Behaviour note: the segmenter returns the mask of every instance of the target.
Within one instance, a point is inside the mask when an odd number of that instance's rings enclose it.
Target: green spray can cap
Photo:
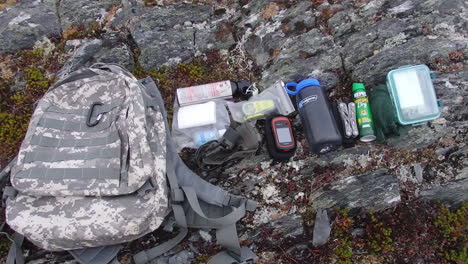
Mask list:
[[[353,83],[352,87],[352,91],[354,92],[361,91],[365,91],[365,87],[363,83]]]

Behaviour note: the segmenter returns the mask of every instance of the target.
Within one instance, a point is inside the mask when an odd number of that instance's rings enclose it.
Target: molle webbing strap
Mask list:
[[[51,106],[45,111],[63,114],[68,114],[79,115],[87,117],[88,113],[90,109],[89,108],[81,109],[68,109],[60,108],[55,106]],[[97,105],[93,111],[92,116],[97,116],[100,114],[109,112],[113,109],[121,105],[123,101],[124,100],[116,100],[112,102],[113,103],[102,105]]]
[[[91,127],[87,126],[86,122],[78,122],[66,120],[61,120],[45,118],[41,118],[38,123],[38,126],[47,128],[51,128],[60,130],[80,132],[92,132],[101,131],[106,129],[110,126],[114,119],[113,116],[115,115],[110,115],[104,121],[100,121],[96,126]]]
[[[57,150],[43,151],[39,151],[29,152],[25,153],[25,157],[23,162],[27,163],[36,161],[45,162],[54,162],[70,160],[85,160],[101,158],[120,158],[120,147],[115,148],[103,148],[92,150],[87,150],[83,152],[71,153],[65,152],[61,152]]]
[[[32,136],[30,144],[35,145],[47,147],[53,147],[57,148],[66,147],[78,147],[95,146],[106,145],[115,142],[119,139],[119,135],[117,131],[115,131],[105,137],[90,138],[80,139],[61,139],[43,136],[38,136],[34,135]]]
[[[15,175],[16,178],[31,179],[63,180],[64,179],[73,179],[94,180],[92,179],[101,180],[120,180],[120,168],[30,168],[32,169],[23,170],[19,172]]]

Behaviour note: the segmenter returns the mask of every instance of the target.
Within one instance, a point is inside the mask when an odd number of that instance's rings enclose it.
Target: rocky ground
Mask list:
[[[257,201],[260,205],[256,212],[247,216],[239,226],[242,243],[251,247],[261,259],[257,263],[467,263],[467,245],[468,190],[467,150],[468,38],[468,3],[463,0],[312,0],[308,1],[224,0],[177,1],[173,0],[104,0],[100,1],[68,0],[0,0],[0,147],[0,163],[3,167],[15,154],[24,134],[34,103],[55,80],[74,70],[99,62],[118,63],[130,69],[139,77],[151,76],[156,80],[170,110],[172,106],[174,88],[228,79],[234,80],[247,79],[255,82],[261,90],[278,80],[295,81],[308,76],[319,79],[334,99],[350,99],[352,82],[364,82],[369,89],[384,82],[387,71],[409,64],[426,64],[437,74],[434,83],[437,95],[444,103],[441,117],[429,123],[412,128],[400,138],[389,138],[384,143],[362,144],[320,156],[310,154],[302,134],[299,120],[295,118],[299,147],[291,162],[280,163],[272,162],[264,148],[254,157],[211,173],[203,172],[203,176],[235,193],[247,196]],[[152,263],[203,263],[219,249],[215,244],[213,232],[196,230],[177,248]],[[125,246],[120,256],[121,263],[129,263],[133,253],[171,235],[162,231],[156,232]],[[70,260],[68,254],[48,253],[28,245],[30,263],[66,262]],[[329,218],[331,226],[330,238],[324,246],[317,245],[326,233]],[[0,252],[4,254],[8,243],[2,240]],[[315,217],[327,207],[327,217]],[[184,153],[187,163],[192,164],[190,153]]]

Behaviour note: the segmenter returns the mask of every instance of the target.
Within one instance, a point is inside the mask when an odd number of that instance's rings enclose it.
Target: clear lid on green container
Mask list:
[[[417,65],[413,66],[406,66],[390,71],[387,75],[387,84],[390,91],[397,114],[400,123],[404,125],[413,124],[435,119],[440,116],[440,109],[439,109],[435,92],[431,78],[429,68],[425,65]]]

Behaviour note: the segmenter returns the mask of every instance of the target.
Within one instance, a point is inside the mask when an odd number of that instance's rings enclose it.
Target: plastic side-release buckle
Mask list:
[[[184,193],[182,189],[178,188],[179,189],[172,189],[171,192],[171,197],[172,203],[178,204],[182,203],[185,199]]]
[[[252,212],[256,210],[257,206],[257,202],[243,197],[230,195],[227,195],[224,200],[223,203],[223,204],[228,206],[237,207],[241,206],[242,203],[246,203],[245,204],[246,211]]]
[[[229,127],[222,137],[222,145],[227,149],[231,149],[235,147],[238,143],[241,138],[241,136],[234,128],[230,127]]]
[[[246,210],[250,212],[254,212],[256,210],[257,206],[257,202],[249,199],[246,202]]]

